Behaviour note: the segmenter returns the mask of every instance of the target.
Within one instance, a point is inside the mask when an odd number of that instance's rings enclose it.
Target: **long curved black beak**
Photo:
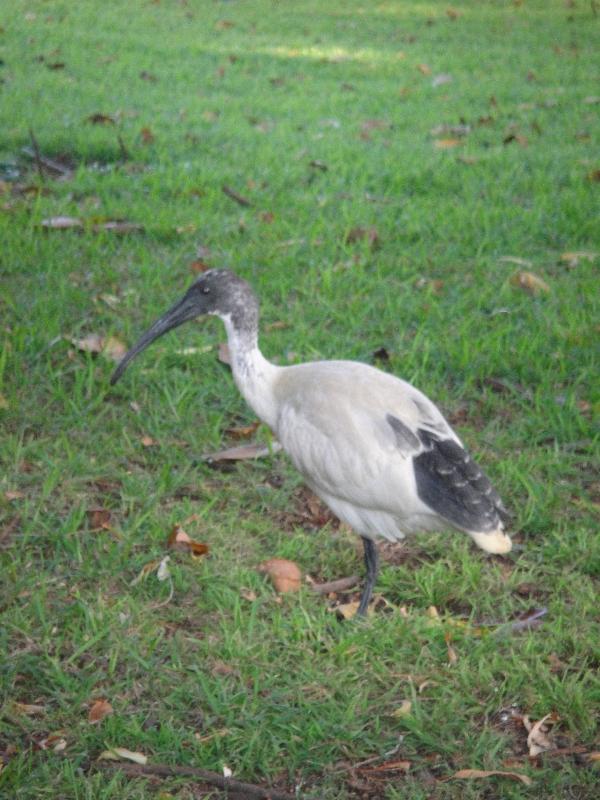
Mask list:
[[[110,384],[114,385],[120,378],[131,360],[144,350],[154,341],[169,331],[202,314],[203,310],[199,306],[196,298],[188,292],[151,326],[151,327],[125,355],[118,365],[110,380]]]

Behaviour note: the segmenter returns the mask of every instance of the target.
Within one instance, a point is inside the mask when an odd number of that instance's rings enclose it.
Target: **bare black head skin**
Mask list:
[[[258,302],[248,283],[229,270],[221,269],[213,269],[203,274],[195,281],[182,298],[154,323],[151,327],[126,354],[117,367],[110,380],[111,386],[117,382],[131,360],[158,338],[187,321],[203,315],[215,315],[225,319],[229,318],[235,331],[250,340],[256,337],[258,325]]]

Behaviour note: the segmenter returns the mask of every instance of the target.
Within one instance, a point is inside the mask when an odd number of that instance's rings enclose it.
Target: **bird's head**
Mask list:
[[[194,318],[205,315],[215,315],[225,319],[229,318],[234,328],[241,331],[246,330],[255,333],[258,322],[258,303],[249,285],[231,271],[224,269],[214,269],[202,274],[190,287],[181,299],[177,302],[151,326],[125,355],[118,365],[110,380],[111,385],[115,384],[122,375],[130,361],[157,339],[169,331]]]

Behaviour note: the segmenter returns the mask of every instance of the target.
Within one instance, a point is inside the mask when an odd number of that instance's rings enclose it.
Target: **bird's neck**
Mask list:
[[[262,421],[266,423],[271,429],[276,430],[277,410],[274,389],[278,373],[281,368],[267,360],[260,351],[258,344],[258,333],[257,326],[241,329],[234,325],[230,315],[222,317],[226,328],[232,371],[237,387],[248,404]]]

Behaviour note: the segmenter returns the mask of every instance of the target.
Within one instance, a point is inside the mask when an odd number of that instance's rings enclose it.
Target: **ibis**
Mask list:
[[[503,529],[509,516],[499,496],[435,404],[410,383],[364,363],[346,360],[324,360],[279,367],[265,358],[258,347],[259,303],[249,284],[230,270],[214,268],[202,274],[170,309],[157,320],[121,360],[110,381],[114,385],[134,357],[167,332],[201,315],[219,316],[226,328],[234,381],[246,401],[260,419],[269,426],[306,482],[338,518],[362,537],[366,574],[357,614],[364,615],[370,603],[378,571],[377,538],[398,541],[415,532],[450,529],[467,534],[484,551],[495,554],[507,553],[513,544]]]

